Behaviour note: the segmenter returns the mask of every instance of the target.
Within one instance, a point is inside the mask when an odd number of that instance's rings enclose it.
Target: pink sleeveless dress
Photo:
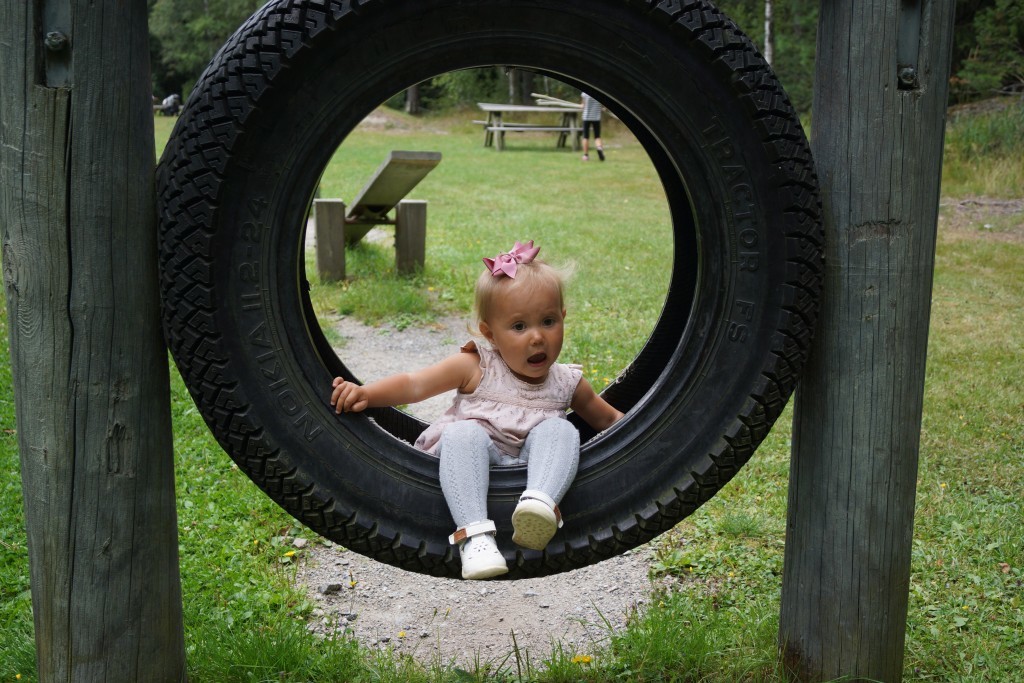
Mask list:
[[[453,405],[421,434],[414,445],[417,449],[436,454],[441,434],[447,424],[461,420],[475,420],[483,426],[499,450],[517,458],[528,433],[544,420],[554,417],[564,418],[583,373],[579,366],[555,363],[542,384],[531,384],[521,380],[514,375],[497,352],[488,347],[479,347],[471,341],[459,349],[465,353],[476,353],[480,356],[481,380],[473,393],[456,393]]]

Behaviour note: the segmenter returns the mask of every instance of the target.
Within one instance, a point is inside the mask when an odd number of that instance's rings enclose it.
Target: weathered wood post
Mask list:
[[[427,200],[402,200],[396,205],[395,230],[396,270],[399,274],[414,274],[418,269],[422,270],[425,264],[425,256],[427,213]]]
[[[898,682],[902,675],[921,416],[948,79],[952,39],[954,0],[877,0],[873,2],[821,2],[811,143],[821,181],[826,221],[826,279],[820,327],[796,398],[779,644],[786,664],[804,681],[844,677]]]
[[[0,12],[0,221],[26,520],[39,681],[180,681],[186,679],[178,560],[167,355],[160,335],[155,234],[154,154],[146,1],[40,0],[33,2],[3,2]]]
[[[316,246],[316,264],[318,274],[322,281],[340,281],[346,278],[345,241],[345,224],[346,206],[343,201],[336,199],[315,199],[313,205]]]

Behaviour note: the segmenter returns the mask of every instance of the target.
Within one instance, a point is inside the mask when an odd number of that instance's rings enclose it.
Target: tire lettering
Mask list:
[[[748,181],[745,166],[735,164],[735,160],[738,155],[733,143],[721,121],[716,117],[703,130],[705,145],[719,162],[724,182],[729,189],[731,215],[737,231],[736,235],[740,248],[737,252],[738,271],[750,273],[759,270],[761,258],[760,251],[760,237],[753,186]],[[730,339],[740,341],[747,335],[745,330],[730,330]]]
[[[249,334],[250,343],[256,346],[268,348],[272,347],[271,341],[267,334],[265,322],[260,322]]]
[[[739,252],[739,270],[751,272],[758,270],[759,262],[759,251],[749,250]],[[749,249],[756,247],[758,243],[759,237],[757,231],[752,228],[746,228],[739,233],[739,240],[741,244]]]
[[[752,206],[754,197],[752,188],[746,183],[734,182],[737,176],[731,176],[727,178],[732,190],[737,199],[742,201],[747,204]],[[730,166],[725,168],[729,170]]]
[[[239,277],[242,282],[258,284],[259,282],[259,264],[255,262],[251,262],[249,263],[243,263],[238,266]]]
[[[755,308],[755,304],[754,302],[737,299],[734,303],[735,316],[743,321],[748,322],[752,321]]]
[[[292,416],[299,412],[302,408],[302,406],[295,397],[293,392],[290,389],[286,389],[277,395],[278,404],[287,415]]]
[[[308,409],[308,404],[302,402],[298,396],[289,385],[289,379],[283,372],[283,368],[277,357],[278,350],[273,350],[255,357],[261,373],[267,380],[266,387],[274,397],[276,405],[284,415],[296,418],[291,422],[294,426],[299,427],[303,436],[309,442],[313,442],[324,430],[313,418]],[[257,346],[270,346],[269,340],[265,336],[266,324],[260,323],[250,336],[250,342]]]
[[[246,203],[246,208],[252,217],[241,225],[236,253],[239,260],[236,271],[239,284],[240,309],[248,318],[248,342],[254,350],[253,356],[267,394],[272,400],[272,404],[301,434],[307,442],[312,442],[324,431],[310,410],[308,403],[303,401],[303,392],[293,387],[285,365],[279,357],[280,349],[275,341],[275,336],[261,282],[262,246],[267,234],[263,221],[263,213],[269,205],[268,200],[257,196]]]
[[[305,440],[311,442],[325,430],[317,423],[309,412],[307,404],[302,402],[297,392],[293,390],[278,355],[279,349],[274,346],[272,335],[263,316],[264,307],[263,294],[260,288],[260,264],[253,246],[247,246],[244,252],[247,257],[257,259],[240,263],[238,268],[239,280],[243,283],[255,285],[255,289],[241,295],[242,310],[257,315],[260,319],[249,332],[249,344],[260,349],[270,349],[256,355],[255,359],[267,390],[273,396],[275,408],[290,418],[293,426],[297,427]],[[263,233],[257,214],[256,220],[242,225],[242,240],[259,246]],[[266,206],[266,201],[258,199],[249,203],[249,210],[255,212]]]
[[[752,321],[756,307],[755,302],[738,299],[734,301],[733,312],[727,331],[727,336],[730,341],[741,343],[745,342],[748,337],[749,332],[747,323]]]
[[[262,224],[250,222],[243,223],[241,230],[241,239],[255,243],[259,243],[262,233]]]
[[[322,431],[322,427],[315,422],[309,412],[305,411],[293,421],[293,425],[301,428],[304,438],[309,442],[314,441]]]
[[[248,311],[259,310],[262,306],[262,300],[259,292],[253,292],[255,293],[242,294],[240,298],[242,299],[241,310]]]
[[[256,197],[247,202],[247,207],[251,215],[255,218],[260,218],[269,202],[264,198],[260,197]]]

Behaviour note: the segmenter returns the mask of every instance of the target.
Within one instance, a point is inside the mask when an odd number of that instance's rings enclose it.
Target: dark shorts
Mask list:
[[[582,137],[589,139],[591,127],[593,130],[595,138],[601,138],[601,121],[592,121],[584,120],[583,122]]]

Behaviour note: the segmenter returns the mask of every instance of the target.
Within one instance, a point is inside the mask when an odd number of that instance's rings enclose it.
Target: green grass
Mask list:
[[[1024,164],[1020,163],[1024,155],[1024,101],[1019,96],[990,100],[982,106],[968,107],[963,113],[950,116],[947,122],[942,189],[945,196],[982,195],[996,197],[1019,197],[1024,186]]]
[[[481,127],[465,124],[477,114],[466,112],[460,116],[417,120],[393,113],[396,124],[390,128],[362,128],[352,133],[329,163],[321,185],[321,196],[351,200],[391,149],[440,151],[443,161],[413,190],[412,197],[429,199],[425,269],[412,279],[395,274],[391,246],[363,242],[347,255],[347,281],[331,285],[311,276],[313,302],[326,329],[340,315],[351,315],[373,324],[387,323],[399,326],[428,322],[441,315],[469,315],[473,287],[482,258],[509,249],[515,240],[533,239],[542,247],[541,257],[557,263],[576,262],[577,271],[568,293],[567,338],[563,358],[586,365],[591,380],[600,388],[614,378],[624,358],[633,358],[647,339],[665,298],[671,267],[671,228],[664,194],[646,153],[626,131],[610,129],[605,137],[610,162],[584,162],[570,149],[555,149],[553,134],[510,135],[505,152],[483,148]],[[316,271],[309,253],[306,270]]]
[[[441,660],[422,667],[405,656],[363,648],[348,637],[322,642],[305,631],[312,608],[294,582],[294,537],[318,540],[263,496],[218,448],[174,372],[172,382],[181,563],[189,675],[195,682],[308,681],[462,682],[782,681],[775,655],[785,522],[790,431],[788,410],[751,462],[714,499],[659,540],[652,573],[667,585],[606,644],[584,657],[557,648],[540,660],[518,653],[460,668]],[[940,235],[937,254],[913,552],[904,679],[918,681],[1011,681],[1019,677],[1024,639],[1022,519],[1024,377],[1024,244],[977,230]],[[333,160],[324,192],[351,198],[389,149],[439,149],[445,160],[413,194],[430,200],[427,270],[413,278],[390,274],[391,252],[373,244],[354,251],[349,264],[354,279],[344,285],[314,285],[316,304],[325,319],[342,314],[397,325],[429,323],[435,316],[468,312],[470,286],[481,256],[505,248],[527,231],[553,256],[594,255],[581,263],[570,301],[570,347],[564,352],[611,376],[629,360],[665,289],[658,242],[667,238],[665,208],[645,159],[624,132],[609,134],[609,162],[582,164],[574,153],[553,151],[549,140],[511,139],[508,152],[481,149],[479,130],[450,120],[358,132]],[[0,558],[0,682],[35,680],[28,574],[9,357],[5,352],[0,361]],[[958,177],[976,175],[999,155],[988,150],[978,157],[947,157],[945,173]],[[1020,184],[963,191],[1011,197]],[[158,118],[158,149],[169,132],[169,119]],[[0,334],[7,344],[6,315],[1,315]]]

